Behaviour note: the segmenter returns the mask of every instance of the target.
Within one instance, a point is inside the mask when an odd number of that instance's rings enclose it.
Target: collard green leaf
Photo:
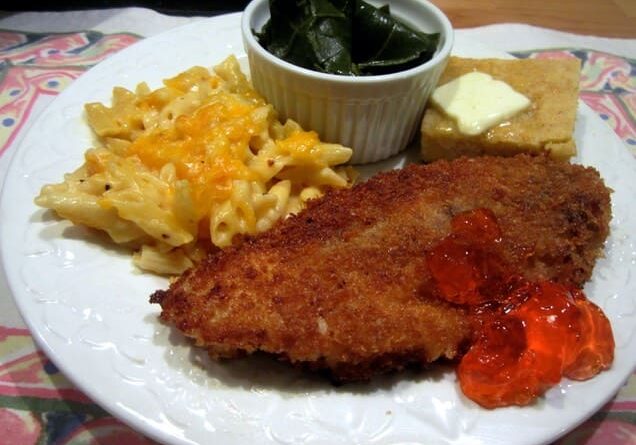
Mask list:
[[[298,6],[298,2],[294,0],[270,0],[270,19],[263,28],[260,33],[255,34],[259,41],[266,49],[274,55],[284,60],[287,60],[299,66],[310,67],[313,61],[302,27],[304,21],[303,12]]]
[[[438,35],[430,35],[414,30],[391,17],[388,4],[378,9],[362,0],[270,0],[270,19],[257,36],[261,44],[274,55],[299,66],[319,71],[343,75],[376,74],[399,71],[424,62],[432,57],[438,44]]]
[[[428,35],[414,30],[399,21],[395,20],[383,8],[377,8],[365,2],[361,1],[356,9],[353,23],[355,31],[354,36],[354,46],[357,50],[354,54],[354,60],[358,65],[361,71],[376,74],[399,71],[422,63],[431,58],[437,47],[439,34]]]
[[[330,73],[347,75],[356,74],[351,58],[352,36],[351,22],[349,17],[327,0],[309,0],[312,19],[308,22],[307,33],[307,38],[313,50],[316,67],[321,71]]]
[[[351,19],[342,11],[351,8],[348,4],[348,0],[340,0],[341,10],[328,0],[270,0],[270,10],[271,18],[257,37],[262,45],[274,55],[296,65],[314,70],[338,74],[351,75],[357,74],[356,68],[353,64],[351,58]]]

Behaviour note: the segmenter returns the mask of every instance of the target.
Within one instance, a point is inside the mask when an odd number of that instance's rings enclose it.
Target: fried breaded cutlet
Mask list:
[[[601,254],[610,218],[610,195],[596,170],[540,157],[521,155],[511,158],[488,157],[437,162],[429,165],[411,165],[401,170],[382,173],[349,190],[335,190],[310,203],[306,210],[279,223],[270,231],[213,254],[177,279],[168,290],[154,292],[151,301],[162,305],[161,319],[174,325],[217,359],[263,351],[311,369],[328,371],[334,379],[342,381],[366,379],[375,374],[445,358],[456,358],[472,333],[464,310],[438,298],[426,263],[425,252],[449,233],[451,217],[460,212],[477,208],[488,208],[496,215],[503,234],[500,248],[504,259],[530,280],[548,279],[579,286],[590,278],[596,258]]]

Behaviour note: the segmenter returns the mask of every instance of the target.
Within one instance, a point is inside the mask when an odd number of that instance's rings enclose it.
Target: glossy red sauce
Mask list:
[[[461,388],[466,396],[487,408],[529,404],[551,387],[557,384],[563,376],[577,380],[589,379],[610,366],[613,360],[614,342],[610,323],[600,308],[586,298],[582,290],[549,281],[532,282],[514,273],[497,252],[497,244],[501,242],[501,233],[494,214],[486,209],[476,209],[453,217],[451,233],[426,254],[428,266],[443,298],[455,304],[467,306],[476,329],[472,344],[460,361],[457,372]]]

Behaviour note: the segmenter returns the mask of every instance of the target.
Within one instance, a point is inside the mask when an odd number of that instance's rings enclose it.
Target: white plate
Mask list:
[[[585,106],[580,106],[576,134],[580,152],[578,162],[596,166],[613,190],[613,221],[605,258],[598,262],[592,282],[586,287],[589,297],[602,307],[612,322],[616,338],[616,359],[612,369],[585,383],[563,382],[532,407],[491,410],[481,409],[460,394],[452,368],[416,375],[407,373],[380,379],[369,385],[353,385],[336,388],[317,378],[305,376],[284,365],[261,359],[248,359],[227,364],[211,363],[202,351],[191,348],[176,331],[157,322],[158,306],[147,303],[150,292],[167,286],[166,280],[134,270],[128,252],[114,247],[88,231],[57,220],[32,204],[42,184],[58,181],[82,162],[84,150],[91,145],[91,135],[81,116],[84,102],[109,100],[113,85],[132,87],[144,79],[156,87],[160,80],[195,64],[211,66],[231,53],[243,54],[239,28],[239,13],[204,20],[143,41],[113,56],[79,78],[45,110],[24,139],[11,164],[0,205],[2,253],[8,281],[20,309],[39,345],[69,378],[109,412],[156,440],[173,443],[211,443],[234,444],[273,443],[307,444],[396,443],[531,444],[544,443],[569,430],[604,405],[630,373],[636,361],[636,289],[634,239],[636,235],[636,169],[634,161],[611,130]],[[456,46],[462,55],[506,57],[458,38]],[[407,154],[375,167],[387,168],[405,163]]]

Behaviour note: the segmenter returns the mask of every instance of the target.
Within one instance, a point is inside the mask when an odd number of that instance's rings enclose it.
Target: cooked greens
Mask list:
[[[269,0],[270,19],[259,33],[255,32],[260,44],[274,55],[298,66],[322,72],[345,75],[375,75],[401,71],[421,64],[431,59],[436,50],[440,34],[428,34],[415,30],[392,17],[388,5],[378,8],[362,0]]]

